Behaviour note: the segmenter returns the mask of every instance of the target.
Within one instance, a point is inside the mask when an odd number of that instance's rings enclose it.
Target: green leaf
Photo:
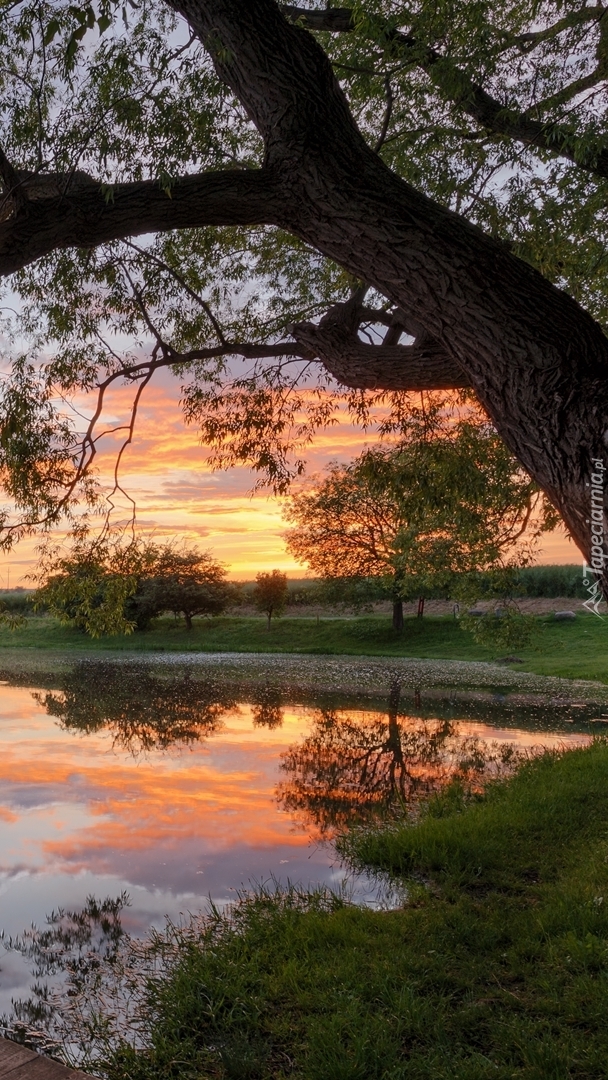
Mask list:
[[[52,18],[49,22],[43,39],[45,45],[49,45],[54,39],[60,29],[59,21],[55,18]]]

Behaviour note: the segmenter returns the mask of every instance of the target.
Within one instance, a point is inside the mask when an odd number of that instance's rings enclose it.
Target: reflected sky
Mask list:
[[[124,920],[126,929],[142,934],[146,927],[203,907],[208,897],[221,904],[233,899],[238,888],[267,879],[337,886],[347,871],[336,863],[329,840],[336,825],[391,808],[393,796],[407,800],[446,778],[462,757],[462,746],[497,741],[523,746],[586,742],[590,737],[583,719],[568,728],[556,720],[553,731],[523,724],[524,707],[509,711],[503,702],[463,702],[411,700],[393,688],[378,705],[292,701],[275,690],[260,688],[244,703],[241,692],[185,675],[161,676],[135,668],[87,664],[47,688],[0,685],[0,929],[15,935],[57,907],[79,907],[89,894],[116,896],[125,888],[133,900]],[[8,1006],[11,995],[28,985],[21,958],[0,950],[0,1012]],[[361,895],[371,896],[373,884],[360,880]]]

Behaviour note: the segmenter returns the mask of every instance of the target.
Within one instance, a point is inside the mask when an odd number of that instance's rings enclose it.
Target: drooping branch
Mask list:
[[[387,23],[386,40],[390,44],[392,56],[415,64],[427,73],[444,97],[472,118],[484,129],[491,134],[510,138],[526,146],[535,147],[563,157],[585,170],[602,177],[608,177],[608,150],[598,146],[596,153],[590,153],[587,146],[584,155],[578,155],[571,130],[552,122],[545,123],[531,117],[528,111],[519,111],[500,101],[488,93],[447,56],[429,46],[423,46],[412,36],[390,28]],[[356,29],[355,11],[349,8],[329,8],[325,10],[310,10],[291,5],[281,5],[285,15],[292,21],[311,30],[338,33],[351,32]],[[605,78],[604,66],[600,64],[593,73],[557,94],[543,105],[545,109],[569,100],[575,94],[596,84],[600,78]],[[608,9],[596,7],[584,9],[584,18],[599,21]],[[577,19],[562,20],[559,31],[584,20],[578,12]]]

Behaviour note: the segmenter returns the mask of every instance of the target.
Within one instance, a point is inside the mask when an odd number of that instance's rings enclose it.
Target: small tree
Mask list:
[[[178,551],[169,545],[159,549],[150,575],[142,578],[134,595],[130,598],[129,607],[140,629],[148,625],[152,618],[164,611],[170,611],[183,616],[189,632],[192,628],[192,620],[196,615],[216,616],[223,613],[233,597],[234,589],[225,579],[227,571],[206,552],[201,552],[195,549]]]
[[[287,600],[288,590],[287,575],[276,569],[269,573],[260,572],[256,576],[256,584],[253,591],[253,601],[258,610],[265,613],[267,617],[267,629],[270,630],[272,617],[280,615],[284,609]]]

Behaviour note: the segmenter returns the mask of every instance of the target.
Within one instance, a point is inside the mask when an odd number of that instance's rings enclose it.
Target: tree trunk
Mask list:
[[[407,773],[398,718],[398,712],[400,703],[401,687],[398,682],[394,682],[390,689],[388,707],[388,735],[385,745],[385,749],[390,755],[389,775],[391,786],[391,793],[396,790],[404,801],[407,794],[406,787]]]
[[[268,631],[272,630],[271,629],[272,608],[267,613],[267,631]]]
[[[184,615],[186,626],[187,631],[190,632],[193,626],[192,617],[189,613],[184,612]]]
[[[392,624],[393,630],[402,631],[404,627],[403,605],[403,601],[399,599],[397,600],[393,600]]]
[[[466,375],[506,443],[560,511],[574,539],[587,558],[591,558],[589,483],[604,461],[608,439],[608,342],[598,324],[571,299],[493,239],[420,193],[391,172],[365,142],[357,128],[325,54],[309,32],[288,22],[272,0],[169,0],[182,13],[213,55],[219,77],[232,88],[267,144],[265,167],[285,193],[277,222],[414,315],[425,331],[439,341]],[[596,568],[604,565],[603,533]]]

